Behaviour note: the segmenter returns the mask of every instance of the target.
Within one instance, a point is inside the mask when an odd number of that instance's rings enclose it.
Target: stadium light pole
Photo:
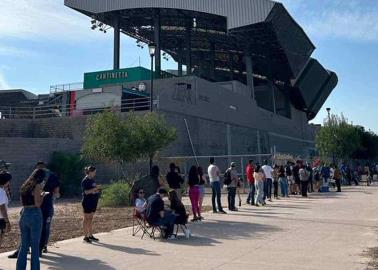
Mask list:
[[[328,119],[330,122],[330,114],[331,108],[326,108],[326,110],[328,114]]]
[[[331,113],[331,108],[326,108],[326,110],[328,114],[328,124],[331,125],[331,118],[330,111]],[[335,153],[332,153],[333,166],[334,164],[335,166],[336,162]],[[335,134],[331,134],[335,137],[336,137]]]
[[[156,50],[156,45],[154,43],[150,43],[149,46],[149,52],[151,59],[151,81],[150,96],[151,100],[150,101],[150,111],[153,112],[153,99],[154,81],[154,74],[153,70],[154,62],[154,58]]]
[[[153,69],[154,65],[154,58],[156,50],[156,46],[154,43],[150,43],[149,46],[149,52],[151,59],[151,79],[150,98],[150,111],[152,114],[153,110],[153,101],[154,75]],[[149,161],[150,173],[152,172],[153,161],[151,157]]]

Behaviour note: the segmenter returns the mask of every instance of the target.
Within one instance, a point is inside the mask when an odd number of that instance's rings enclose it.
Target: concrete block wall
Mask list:
[[[70,153],[76,153],[80,152],[81,142],[69,139],[51,138],[38,138],[4,137],[0,137],[0,159],[6,160],[8,162],[12,163],[10,170],[13,176],[12,187],[12,193],[16,195],[18,192],[21,185],[32,172],[37,161],[49,162],[51,155],[54,151],[60,151]]]

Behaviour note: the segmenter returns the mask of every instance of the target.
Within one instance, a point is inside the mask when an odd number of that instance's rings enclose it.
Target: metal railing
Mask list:
[[[56,93],[72,91],[77,90],[82,90],[83,88],[83,82],[79,82],[75,83],[63,84],[54,85],[50,86],[50,94],[54,94]]]
[[[120,112],[139,111],[146,111],[150,110],[150,97],[144,97],[140,98],[128,99],[123,99],[119,105],[111,105],[103,104],[96,106],[93,104],[84,104],[80,103],[79,105],[74,104],[58,105],[43,105],[31,106],[9,107],[0,106],[0,119],[38,119],[47,118],[68,117],[72,117],[84,115],[89,115],[109,110]]]

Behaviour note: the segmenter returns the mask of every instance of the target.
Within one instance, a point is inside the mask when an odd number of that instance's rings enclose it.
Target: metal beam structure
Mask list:
[[[114,60],[113,67],[115,69],[120,69],[120,27],[119,16],[114,16],[113,22],[114,34],[114,57],[113,62]]]
[[[328,96],[336,86],[338,81],[336,74],[327,70],[323,66],[315,64],[310,60],[315,47],[304,31],[291,16],[282,4],[269,0],[177,0],[173,1],[159,0],[126,0],[122,1],[106,0],[65,0],[65,5],[101,22],[115,27],[114,46],[114,68],[119,68],[119,29],[123,33],[144,43],[155,42],[157,46],[155,67],[156,73],[160,76],[161,66],[160,51],[167,53],[178,63],[178,74],[182,76],[182,65],[186,65],[187,69],[186,75],[195,75],[211,81],[218,81],[237,80],[249,86],[251,93],[251,98],[255,99],[255,86],[274,84],[286,89],[294,107],[307,113],[309,119],[315,117]],[[319,80],[319,83],[308,83]]]

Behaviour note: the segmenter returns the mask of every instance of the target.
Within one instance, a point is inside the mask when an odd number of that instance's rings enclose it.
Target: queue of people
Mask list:
[[[238,177],[242,172],[240,167],[239,172],[236,163],[232,162],[224,174],[222,183],[220,169],[216,164],[214,158],[210,158],[207,170],[208,180],[201,166],[193,166],[189,169],[187,183],[181,174],[180,169],[173,162],[169,166],[169,171],[165,178],[165,182],[160,179],[160,168],[153,165],[150,175],[145,179],[140,180],[133,186],[135,210],[150,224],[160,227],[164,239],[175,239],[174,226],[187,224],[189,215],[182,201],[182,196],[187,186],[193,215],[192,222],[202,221],[203,202],[205,194],[205,184],[210,183],[212,194],[211,198],[213,213],[227,214],[221,204],[222,186],[227,189],[228,211],[238,211],[236,204],[236,195],[239,194],[239,206],[241,206],[240,190],[243,181]],[[377,168],[364,167],[358,166],[354,171],[349,167],[344,165],[340,168],[336,165],[330,166],[324,163],[313,167],[309,164],[299,160],[295,163],[289,162],[285,165],[277,165],[271,166],[267,159],[262,166],[250,159],[245,169],[245,174],[248,186],[248,195],[246,203],[258,207],[263,206],[272,201],[272,197],[277,200],[281,197],[287,198],[291,195],[300,195],[307,198],[308,194],[315,191],[326,192],[332,178],[339,193],[343,184],[354,182],[358,184],[356,177],[363,175],[372,178],[372,172],[378,172]],[[20,247],[8,258],[17,258],[17,270],[26,269],[28,251],[31,249],[31,269],[39,269],[39,258],[46,252],[50,234],[51,224],[54,213],[54,199],[60,197],[60,185],[58,175],[47,169],[44,162],[38,162],[33,172],[22,185],[20,189],[22,208],[19,224],[21,233]],[[85,176],[81,183],[82,193],[83,222],[84,242],[89,243],[100,241],[93,234],[93,220],[102,191],[102,187],[96,183],[96,168],[92,166],[87,166],[84,171]],[[8,206],[10,195],[10,185],[12,176],[4,165],[0,170],[0,246],[4,235],[10,231],[11,227],[8,214]],[[164,198],[168,198],[168,204],[164,203]]]

